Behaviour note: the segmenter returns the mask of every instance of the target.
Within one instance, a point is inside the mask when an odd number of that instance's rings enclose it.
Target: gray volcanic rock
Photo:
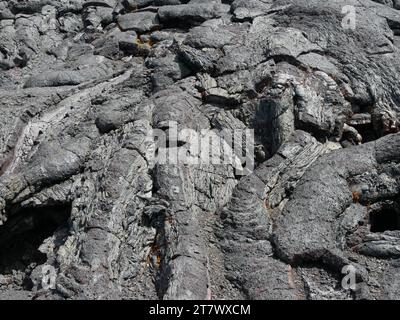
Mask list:
[[[157,14],[152,12],[134,12],[128,14],[122,15],[118,17],[118,24],[122,31],[132,30],[140,33],[147,32],[153,30],[158,27],[159,23],[158,22]]]
[[[19,1],[0,1],[0,226],[0,299],[13,299],[400,299],[400,68],[400,1],[314,0],[190,1],[176,0],[115,0]]]
[[[187,4],[177,5],[163,6],[158,10],[158,14],[161,22],[169,24],[175,24],[179,23],[192,25],[201,23],[207,20],[220,17],[223,13],[229,10],[226,6],[218,3],[218,1],[195,2],[191,1],[193,2]]]

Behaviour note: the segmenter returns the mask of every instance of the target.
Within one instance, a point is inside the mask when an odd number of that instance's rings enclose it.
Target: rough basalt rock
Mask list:
[[[120,28],[124,31],[131,30],[142,33],[150,31],[155,29],[159,26],[157,13],[149,12],[143,11],[145,12],[130,13],[123,15],[118,16],[118,24]]]
[[[400,5],[399,1],[313,0],[189,1],[165,0],[37,0],[33,1],[0,1],[0,222],[0,299],[400,299],[400,87]],[[208,163],[195,150],[207,140],[210,154],[225,149],[231,161]],[[254,131],[254,142],[235,150],[224,132],[233,132],[235,141],[243,141],[246,128]],[[355,9],[355,28],[345,29],[343,7]],[[354,267],[355,288],[341,285],[348,266]],[[160,162],[165,154],[190,163]],[[249,159],[242,156],[254,149]],[[254,170],[247,167],[254,160]]]

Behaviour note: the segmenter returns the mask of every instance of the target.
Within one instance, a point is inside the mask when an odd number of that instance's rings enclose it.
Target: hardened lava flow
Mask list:
[[[400,51],[400,2],[388,0],[95,0],[0,0],[0,299],[400,299]],[[217,163],[204,161],[192,152],[197,142],[191,135],[174,136],[171,124],[175,124],[178,132],[232,132],[239,141],[238,132],[254,130],[254,144],[244,144],[239,152],[221,135],[222,140],[233,161]],[[168,150],[191,155],[197,164],[158,161],[158,155]],[[341,284],[347,266],[353,266],[355,286],[348,288]],[[241,154],[254,148],[254,168],[249,169]],[[154,131],[165,132],[166,146],[151,137]],[[220,146],[211,143],[210,150],[215,152]]]

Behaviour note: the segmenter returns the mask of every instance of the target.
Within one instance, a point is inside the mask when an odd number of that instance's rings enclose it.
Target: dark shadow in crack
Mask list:
[[[379,233],[380,232],[400,230],[400,211],[395,207],[388,206],[384,206],[379,210],[377,210],[370,213],[370,218],[371,232]]]
[[[57,205],[37,208],[25,208],[14,213],[4,225],[0,227],[0,274],[11,274],[15,271],[19,271],[26,272],[27,269],[45,263],[47,259],[46,255],[40,252],[38,249],[45,239],[50,238],[58,229],[67,227],[72,207],[68,204]]]

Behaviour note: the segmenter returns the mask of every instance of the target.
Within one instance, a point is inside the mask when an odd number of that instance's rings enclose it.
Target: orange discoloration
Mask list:
[[[352,192],[353,202],[355,203],[359,203],[361,198],[361,196],[358,192],[354,191]]]

